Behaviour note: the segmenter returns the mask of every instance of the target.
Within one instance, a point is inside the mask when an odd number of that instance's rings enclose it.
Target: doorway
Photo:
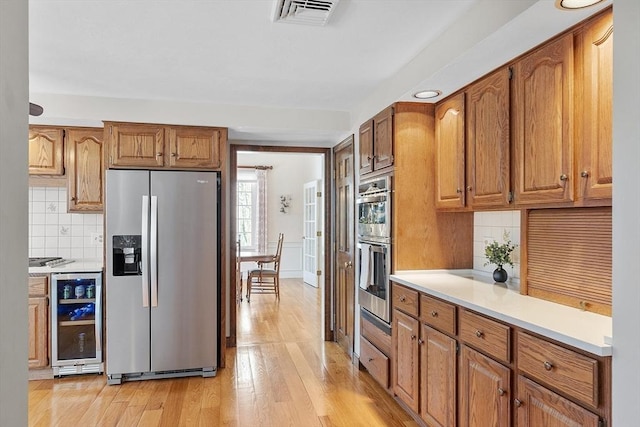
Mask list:
[[[235,261],[234,243],[237,239],[238,233],[238,195],[237,191],[239,182],[238,171],[240,166],[252,166],[254,162],[250,165],[240,164],[238,159],[246,160],[245,154],[279,154],[283,156],[300,155],[312,155],[321,157],[322,186],[321,191],[326,197],[322,197],[322,221],[324,225],[324,233],[322,237],[322,246],[326,249],[318,268],[323,271],[321,284],[321,313],[323,320],[323,338],[327,341],[333,340],[333,334],[331,320],[331,297],[332,293],[331,284],[331,247],[330,243],[331,229],[331,197],[326,196],[331,194],[331,150],[323,148],[301,147],[288,147],[253,145],[230,145],[230,165],[229,174],[230,190],[229,199],[231,207],[229,221],[230,239],[229,239],[231,266]],[[267,235],[279,233],[287,220],[291,218],[288,213],[296,202],[301,210],[303,199],[302,195],[303,187],[299,185],[300,197],[294,201],[290,190],[286,190],[286,185],[282,184],[283,189],[277,188],[266,191],[271,195],[267,203],[271,205],[269,212],[274,216],[274,211],[281,226],[276,225]],[[229,322],[227,346],[234,347],[237,341],[237,293],[236,286],[231,285],[229,291]],[[283,253],[287,248],[287,240],[291,241],[302,237],[302,230],[295,236],[291,235],[288,240],[285,232],[285,246]],[[230,271],[230,283],[236,283],[236,271],[234,267]],[[300,228],[304,224],[300,219]],[[286,260],[283,254],[283,262]]]

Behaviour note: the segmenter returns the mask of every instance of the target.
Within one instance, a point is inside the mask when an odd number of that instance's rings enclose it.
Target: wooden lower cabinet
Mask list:
[[[407,406],[417,414],[419,410],[419,346],[418,342],[419,328],[419,321],[394,308],[393,313],[392,341],[393,379],[393,391]]]
[[[48,292],[47,290],[48,276],[39,276],[37,277],[29,277],[28,321],[28,335],[29,339],[28,348],[28,364],[29,368],[41,368],[49,366],[48,315]]]
[[[547,426],[560,427],[567,426],[598,427],[600,419],[597,415],[589,411],[523,376],[518,376],[518,397],[514,402],[516,407],[518,427],[530,427]]]
[[[420,415],[427,425],[435,427],[452,427],[456,425],[456,398],[457,344],[456,340],[423,324],[421,328],[420,351],[420,371],[421,375],[420,392]]]
[[[511,369],[468,347],[462,345],[460,361],[460,385],[459,389],[460,397],[459,426],[484,426],[505,427],[510,426],[511,417],[510,400]]]

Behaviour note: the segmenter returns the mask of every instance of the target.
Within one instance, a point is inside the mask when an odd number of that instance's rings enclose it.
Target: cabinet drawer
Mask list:
[[[489,319],[462,309],[460,313],[459,336],[463,341],[489,355],[508,363],[510,362],[510,327]]]
[[[366,339],[361,339],[361,348],[360,361],[365,367],[374,379],[382,385],[386,390],[389,386],[389,358],[381,352]]]
[[[598,364],[596,360],[522,332],[518,332],[517,345],[517,362],[519,370],[535,379],[539,380],[556,389],[578,399],[594,407],[598,407]]]
[[[417,318],[419,311],[419,294],[417,291],[395,284],[394,283],[392,290],[392,297],[393,307],[413,316]]]
[[[455,335],[456,307],[453,305],[425,295],[420,295],[420,306],[421,320],[425,323],[448,334]]]
[[[367,340],[376,347],[384,354],[389,355],[391,354],[391,335],[387,335],[384,331],[377,327],[370,321],[363,316],[361,319],[361,336]]]
[[[29,296],[48,296],[48,276],[29,276]]]

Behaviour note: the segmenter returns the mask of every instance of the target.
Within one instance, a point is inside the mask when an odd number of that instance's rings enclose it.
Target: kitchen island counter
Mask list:
[[[441,270],[427,270],[425,271],[399,271],[391,276],[391,280],[397,283],[483,314],[599,356],[611,356],[612,318],[520,294],[518,290],[504,284],[496,284],[488,277],[477,274],[470,270],[445,271]]]

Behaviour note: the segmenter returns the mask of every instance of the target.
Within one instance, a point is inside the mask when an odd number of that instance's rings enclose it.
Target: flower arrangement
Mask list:
[[[500,269],[507,264],[513,267],[513,263],[511,259],[511,252],[518,246],[512,243],[509,237],[509,234],[506,230],[503,235],[503,240],[505,243],[500,244],[495,240],[485,247],[485,255],[488,261],[483,265],[495,264]]]

